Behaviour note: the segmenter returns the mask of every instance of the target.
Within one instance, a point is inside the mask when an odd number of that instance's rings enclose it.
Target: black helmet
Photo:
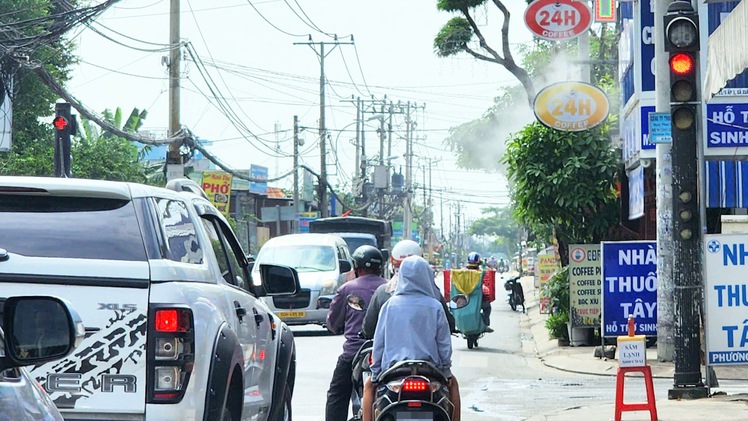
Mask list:
[[[352,256],[355,264],[355,268],[359,269],[376,270],[380,270],[383,263],[383,256],[379,249],[370,245],[362,245],[355,250]]]

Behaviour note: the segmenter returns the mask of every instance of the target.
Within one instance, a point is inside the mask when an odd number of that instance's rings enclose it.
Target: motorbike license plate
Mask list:
[[[396,421],[405,420],[414,421],[412,420],[421,421],[433,421],[433,417],[431,413],[427,413],[407,412],[401,411],[396,413]]]
[[[277,313],[278,317],[283,318],[302,318],[306,316],[306,312],[304,311],[285,311],[283,312],[279,312]]]

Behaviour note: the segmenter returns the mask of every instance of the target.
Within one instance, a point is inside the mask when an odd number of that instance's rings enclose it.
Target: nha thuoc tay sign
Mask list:
[[[634,241],[632,242],[602,242],[601,247],[603,268],[602,272],[602,332],[605,337],[614,337],[627,333],[628,319],[630,315],[634,317],[636,333],[648,336],[657,336],[657,258],[655,241]]]
[[[707,364],[716,365],[748,364],[748,235],[742,234],[725,235],[721,234],[705,235],[705,311],[706,317],[705,328],[707,359]]]

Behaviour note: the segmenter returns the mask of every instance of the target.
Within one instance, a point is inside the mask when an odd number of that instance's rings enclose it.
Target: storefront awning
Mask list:
[[[705,182],[706,192],[706,206],[709,208],[744,208],[748,207],[748,161],[706,161],[706,168]]]
[[[723,22],[708,38],[708,48],[707,67],[703,90],[705,100],[709,100],[715,95],[731,80],[748,68],[748,48],[744,48],[748,43],[748,2],[742,0]]]

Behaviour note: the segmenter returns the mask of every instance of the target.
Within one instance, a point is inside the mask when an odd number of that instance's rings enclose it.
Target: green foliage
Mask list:
[[[437,56],[444,57],[450,56],[462,51],[473,36],[473,31],[469,23],[465,18],[459,17],[454,17],[445,24],[434,39],[434,48]]]
[[[139,162],[140,154],[137,147],[132,142],[106,131],[101,131],[88,120],[82,118],[81,129],[72,146],[72,173],[75,178],[84,178],[145,183],[149,178],[148,169]],[[148,112],[133,109],[128,118],[124,123],[121,109],[119,107],[113,112],[107,108],[101,116],[116,127],[122,127],[123,131],[134,132],[141,127]]]
[[[516,207],[516,215],[521,223],[528,226],[552,226],[559,242],[574,243],[597,242],[617,220],[617,201],[613,185],[617,166],[617,159],[607,134],[607,124],[586,131],[578,132],[561,132],[536,122],[527,126],[511,138],[502,161],[508,166],[508,174],[513,187],[511,195]]]
[[[550,314],[546,320],[545,325],[549,332],[549,337],[553,339],[568,339],[568,335],[567,324],[569,322],[569,318],[568,314],[556,313],[554,314]]]
[[[14,87],[13,104],[13,143],[10,151],[0,153],[0,174],[11,175],[53,175],[53,165],[54,146],[52,126],[53,105],[58,98],[48,87],[40,81],[31,69],[14,65],[5,60],[0,70],[4,81],[6,75],[13,74]],[[9,29],[0,32],[0,43],[6,50],[22,38],[33,38],[47,29],[42,26],[27,24],[12,25],[17,22],[24,22],[43,17],[56,12],[52,1],[46,0],[2,0],[0,6],[3,26]],[[28,54],[31,62],[42,63],[49,72],[58,80],[62,82],[68,80],[70,67],[75,61],[72,42],[64,40],[55,40],[35,45],[17,52]],[[73,0],[71,3],[74,7],[78,2]]]
[[[486,2],[486,0],[437,0],[437,7],[439,10],[453,12],[464,10],[479,6]]]
[[[568,333],[566,325],[569,321],[570,307],[570,290],[568,269],[568,265],[550,278],[546,287],[541,293],[542,296],[550,298],[551,313],[546,321],[546,327],[549,331],[550,338],[559,338],[568,339]]]
[[[468,230],[468,235],[498,237],[493,244],[488,247],[492,250],[504,250],[510,256],[517,250],[516,244],[518,237],[518,225],[513,219],[513,209],[506,207],[502,208],[496,207],[488,207],[481,210],[482,214],[485,216],[472,222]]]
[[[545,292],[551,299],[550,305],[554,313],[564,313],[568,315],[570,312],[570,288],[568,266],[566,266],[551,277],[548,282]]]

